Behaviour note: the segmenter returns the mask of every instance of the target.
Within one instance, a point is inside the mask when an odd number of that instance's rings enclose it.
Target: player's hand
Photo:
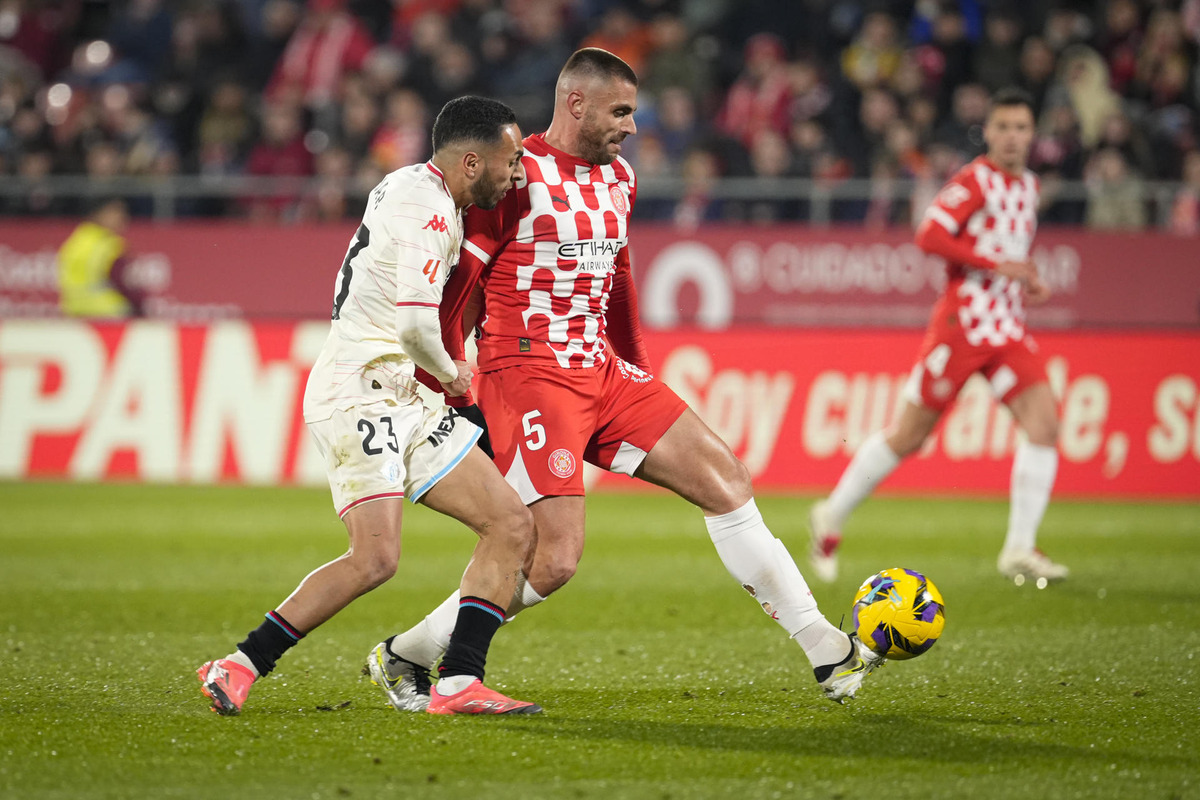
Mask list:
[[[489,458],[494,459],[494,451],[491,445],[489,431],[483,414],[476,404],[472,404],[455,409],[457,414],[482,429],[482,434],[477,443],[479,447]]]
[[[1032,305],[1036,305],[1044,303],[1051,297],[1052,291],[1048,285],[1035,274],[1033,277],[1026,281],[1024,285],[1026,301]]]
[[[470,390],[472,377],[472,372],[466,361],[454,361],[459,373],[457,378],[451,382],[441,382],[442,387],[447,396],[454,397],[462,396]]]
[[[995,271],[1001,275],[1017,281],[1027,282],[1038,277],[1036,267],[1032,261],[1026,260],[1022,261],[1003,261],[996,264]]]

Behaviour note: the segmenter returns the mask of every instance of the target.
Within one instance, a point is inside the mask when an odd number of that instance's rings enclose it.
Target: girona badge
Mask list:
[[[612,184],[609,188],[610,196],[615,210],[621,216],[626,216],[628,212],[628,208],[625,195],[619,187]]]
[[[574,474],[576,468],[575,459],[571,452],[564,448],[560,448],[551,453],[548,460],[549,467],[554,474],[562,478],[567,478]]]

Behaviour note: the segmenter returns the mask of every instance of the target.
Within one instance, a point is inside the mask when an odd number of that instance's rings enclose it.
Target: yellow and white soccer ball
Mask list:
[[[869,577],[856,592],[853,608],[853,624],[861,640],[876,653],[890,659],[901,660],[913,658],[927,651],[941,636],[945,623],[944,601],[938,588],[921,573],[905,568],[889,568]]]

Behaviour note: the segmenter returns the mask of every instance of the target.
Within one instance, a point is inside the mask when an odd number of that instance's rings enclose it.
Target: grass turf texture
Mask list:
[[[560,595],[501,631],[491,652],[490,685],[547,708],[539,718],[438,718],[394,712],[359,671],[364,655],[383,635],[411,624],[455,585],[471,548],[469,534],[425,509],[408,507],[401,569],[390,584],[362,598],[287,655],[276,672],[256,686],[241,718],[210,714],[193,672],[202,661],[224,654],[313,567],[343,552],[344,537],[324,491],[0,483],[0,797],[156,797],[756,798],[761,797],[1200,797],[1200,740],[1194,723],[1200,702],[1197,564],[1200,559],[1200,506],[1055,503],[1048,514],[1042,542],[1074,570],[1071,582],[1042,591],[1005,582],[993,571],[1006,513],[1000,502],[878,499],[865,504],[847,532],[841,582],[812,587],[824,611],[835,622],[847,609],[859,581],[884,566],[912,566],[933,576],[948,601],[947,627],[942,642],[916,661],[892,663],[869,679],[852,705],[838,707],[821,697],[803,655],[726,574],[695,511],[670,496],[595,496],[588,501],[590,538],[579,574]],[[805,553],[808,498],[764,497],[758,502],[774,531],[797,555]]]

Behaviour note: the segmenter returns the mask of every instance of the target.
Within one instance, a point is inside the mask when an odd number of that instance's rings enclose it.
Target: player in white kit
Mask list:
[[[357,597],[387,581],[397,571],[404,497],[460,520],[480,536],[463,578],[456,625],[437,685],[430,688],[429,714],[537,713],[537,705],[510,699],[482,685],[487,650],[507,611],[521,567],[533,544],[533,517],[487,457],[474,446],[483,431],[446,406],[427,407],[418,393],[413,373],[418,366],[435,376],[448,397],[467,393],[472,375],[465,362],[454,362],[443,346],[438,312],[444,284],[458,260],[463,233],[461,212],[468,204],[493,209],[522,175],[522,138],[513,111],[502,103],[473,96],[448,102],[433,125],[433,159],[389,173],[375,189],[335,281],[331,330],[306,384],[303,415],[326,463],[335,508],[351,539],[348,553],[314,570],[229,656],[203,664],[197,675],[216,713],[239,714],[253,681],[272,670],[283,653]],[[394,705],[404,703],[382,669],[392,657],[385,641],[376,647],[368,672]]]
[[[860,447],[829,498],[816,504],[811,511],[812,563],[817,575],[830,582],[837,577],[837,552],[845,519],[907,457],[918,451],[969,377],[977,371],[987,379],[995,396],[1009,407],[1026,437],[1017,446],[1012,473],[1010,516],[1006,539],[997,563],[1000,573],[1021,583],[1027,578],[1041,586],[1067,578],[1068,568],[1049,559],[1036,545],[1037,530],[1047,506],[1057,470],[1058,409],[1047,378],[1044,356],[1025,329],[1023,301],[1042,303],[1050,296],[1030,257],[1039,200],[1039,181],[1026,165],[1035,132],[1031,99],[1020,90],[1003,90],[994,95],[984,131],[988,152],[965,166],[945,185],[927,211],[915,238],[921,249],[947,259],[947,284],[932,313],[924,343],[905,389],[905,405],[891,428],[871,435]]]

